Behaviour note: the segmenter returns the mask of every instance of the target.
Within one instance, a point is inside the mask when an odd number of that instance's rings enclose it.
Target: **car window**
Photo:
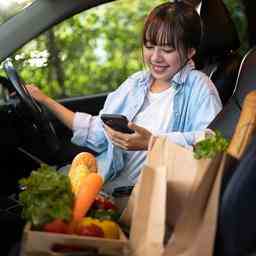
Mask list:
[[[4,23],[7,20],[13,16],[17,14],[21,11],[26,8],[34,2],[36,0],[0,0],[0,24]]]
[[[161,0],[147,1],[149,0],[132,0],[133,8],[130,8],[131,4],[131,0],[127,1],[117,1],[102,5],[83,12],[59,24],[25,45],[11,57],[15,60],[15,64],[26,83],[34,83],[44,90],[47,94],[57,99],[65,98],[75,96],[87,95],[111,91],[118,87],[130,74],[141,69],[143,64],[141,56],[140,37],[144,19],[149,10],[154,6],[165,1]]]
[[[125,0],[121,1],[116,1],[96,7],[81,13],[57,25],[43,34],[28,43],[14,54],[12,56],[19,71],[23,79],[28,83],[33,83],[37,85],[41,88],[49,95],[57,99],[93,94],[112,91],[120,85],[129,75],[143,67],[141,55],[140,42],[140,37],[144,19],[151,8],[165,0]],[[246,23],[241,4],[236,3],[232,0],[225,0],[235,22],[239,32],[242,45],[242,54],[247,49],[246,30]],[[4,98],[4,92],[0,87],[0,98]],[[26,0],[9,0],[19,2],[26,2]],[[132,4],[133,8],[129,8]]]

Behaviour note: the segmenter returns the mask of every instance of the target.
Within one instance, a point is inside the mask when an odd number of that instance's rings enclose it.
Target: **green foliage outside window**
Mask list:
[[[51,30],[29,43],[16,53],[14,57],[21,75],[26,82],[36,84],[48,94],[56,98],[63,98],[73,96],[79,96],[111,91],[118,87],[129,75],[136,71],[140,70],[143,66],[141,55],[141,32],[145,17],[150,9],[154,6],[164,1],[157,0],[151,1],[146,0],[142,1],[130,0],[132,1],[119,1],[103,5],[81,13],[58,25]],[[129,8],[132,4],[133,8]]]
[[[33,83],[37,85],[41,88],[49,95],[55,98],[62,98],[92,94],[111,91],[118,87],[129,75],[143,68],[141,52],[141,32],[145,18],[150,9],[160,3],[166,2],[162,0],[131,0],[129,1],[120,1],[112,2],[84,12],[73,17],[66,21],[61,23],[32,41],[16,52],[13,56],[15,64],[24,80],[28,83]],[[240,34],[241,42],[245,41],[246,34],[243,32],[246,30],[245,19],[242,12],[241,7],[236,0],[225,0],[233,16],[238,31],[242,31]],[[243,44],[241,48],[242,54],[245,50],[247,45]]]

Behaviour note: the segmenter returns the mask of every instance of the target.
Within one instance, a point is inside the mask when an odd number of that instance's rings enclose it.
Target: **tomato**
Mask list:
[[[68,224],[63,221],[64,220],[58,219],[53,220],[52,222],[48,223],[43,226],[43,231],[55,233],[67,233],[68,229]]]
[[[80,235],[84,235],[102,237],[112,239],[119,239],[119,228],[118,224],[113,221],[109,220],[105,220],[101,221],[101,220],[89,217],[86,217],[82,219],[78,225],[76,230],[76,234]]]
[[[100,195],[98,195],[95,199],[95,200],[92,207],[94,209],[102,209],[106,210],[110,209],[112,210],[116,210],[116,207],[112,201]]]
[[[104,237],[104,233],[101,227],[95,224],[89,224],[87,225],[81,225],[77,228],[76,232],[78,235],[87,236],[100,237]]]

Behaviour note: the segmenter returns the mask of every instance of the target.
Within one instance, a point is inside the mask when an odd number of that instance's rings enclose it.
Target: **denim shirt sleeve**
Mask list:
[[[75,115],[73,123],[73,136],[71,140],[73,143],[82,146],[86,146],[90,148],[99,153],[100,153],[105,150],[107,146],[107,142],[102,125],[102,123],[99,117],[100,116],[93,116],[89,114],[85,113],[77,112]]]
[[[130,92],[133,86],[135,81],[141,76],[141,71],[131,76],[120,85],[119,88],[109,94],[106,100],[103,108],[98,116],[93,116],[89,114],[79,112],[75,113],[73,124],[73,136],[71,140],[73,143],[82,146],[86,146],[99,153],[101,153],[108,148],[109,141],[105,133],[102,122],[99,116],[103,113],[122,113],[126,111],[129,106],[127,102],[127,96]]]
[[[186,112],[189,114],[182,116],[180,123],[182,123],[177,130],[165,134],[171,141],[175,143],[185,147],[191,149],[193,144],[195,144],[198,138],[202,137],[202,134],[207,131],[207,128],[216,115],[220,112],[222,108],[222,104],[216,88],[210,79],[204,75],[203,75],[198,78],[188,82],[190,86],[194,86],[194,89],[193,89],[187,93],[188,108],[187,111],[184,111],[183,107],[186,105],[186,100],[182,99],[180,101],[180,111]],[[187,92],[183,92],[182,96],[176,96],[179,97],[183,97]],[[158,134],[162,136],[164,134]]]

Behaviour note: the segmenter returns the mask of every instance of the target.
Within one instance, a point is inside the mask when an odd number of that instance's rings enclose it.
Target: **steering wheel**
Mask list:
[[[29,113],[32,118],[33,126],[37,129],[39,137],[41,135],[42,142],[45,143],[46,149],[48,154],[52,154],[57,152],[60,148],[60,144],[53,125],[48,116],[44,108],[37,102],[33,98],[28,91],[24,85],[24,83],[18,74],[15,68],[12,63],[11,59],[8,59],[3,62],[3,68],[10,82],[10,84],[13,88],[21,102],[23,103],[29,112]]]

